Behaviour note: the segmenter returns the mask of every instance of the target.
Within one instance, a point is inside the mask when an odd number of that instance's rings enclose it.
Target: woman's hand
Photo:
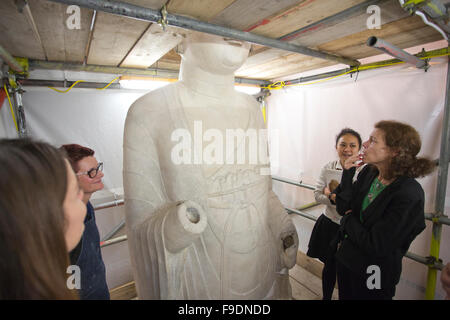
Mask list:
[[[323,190],[324,195],[328,197],[331,192],[329,188],[327,187],[326,186]]]
[[[361,163],[363,162],[359,162],[361,159],[359,154],[356,154],[346,159],[343,166],[345,170],[348,170],[353,167],[358,167],[363,164]]]

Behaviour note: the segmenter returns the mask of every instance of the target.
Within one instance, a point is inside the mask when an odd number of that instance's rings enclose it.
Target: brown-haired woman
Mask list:
[[[402,259],[414,238],[425,229],[424,212],[424,193],[422,187],[414,178],[425,176],[433,171],[435,164],[428,159],[416,157],[422,147],[419,133],[411,126],[395,121],[381,121],[376,123],[368,141],[363,143],[364,149],[362,156],[353,156],[345,161],[341,183],[336,190],[337,211],[343,216],[340,227],[338,248],[336,253],[339,299],[392,299],[395,294],[395,288],[399,281],[402,267]],[[368,165],[359,173],[357,181],[352,185],[352,178],[361,158]]]
[[[76,297],[66,286],[68,274],[66,272],[69,262],[68,251],[72,250],[80,240],[84,228],[83,221],[86,211],[82,200],[83,193],[79,189],[75,175],[68,162],[57,149],[47,144],[26,139],[0,140],[0,257],[0,299],[72,299]]]

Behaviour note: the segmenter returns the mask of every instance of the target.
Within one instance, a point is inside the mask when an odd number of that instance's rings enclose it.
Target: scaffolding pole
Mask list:
[[[17,62],[17,60],[13,57],[0,45],[0,58],[14,71],[20,73],[24,72],[24,70],[21,65]]]
[[[435,209],[432,219],[433,223],[432,230],[432,236],[430,248],[430,256],[435,262],[439,262],[440,243],[442,230],[442,223],[438,220],[444,216],[446,191],[447,185],[448,169],[450,157],[450,146],[449,142],[450,136],[450,98],[449,94],[450,80],[450,60],[448,59],[447,73],[446,94],[442,127],[440,153],[438,172],[438,178],[436,194]],[[426,295],[425,296],[427,300],[434,300],[437,276],[437,269],[429,265],[427,279]]]

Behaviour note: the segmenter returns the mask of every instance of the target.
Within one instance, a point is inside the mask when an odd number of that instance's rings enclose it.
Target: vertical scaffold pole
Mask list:
[[[448,58],[446,92],[444,111],[442,126],[441,142],[437,184],[436,195],[435,209],[433,216],[432,236],[430,250],[430,256],[437,262],[439,259],[439,255],[442,226],[438,219],[444,215],[445,202],[447,182],[449,161],[450,159],[450,146],[449,142],[450,136],[450,95],[449,91],[450,83],[450,58]],[[437,269],[429,265],[428,272],[426,292],[425,296],[427,300],[434,300],[437,276]]]

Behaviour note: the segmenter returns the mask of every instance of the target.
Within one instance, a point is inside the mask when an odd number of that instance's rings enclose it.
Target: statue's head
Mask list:
[[[203,33],[194,32],[188,34],[181,44],[178,51],[181,56],[184,64],[185,63],[193,64],[201,69],[218,74],[226,74],[233,73],[242,66],[248,56],[250,45],[249,43],[241,41]]]

